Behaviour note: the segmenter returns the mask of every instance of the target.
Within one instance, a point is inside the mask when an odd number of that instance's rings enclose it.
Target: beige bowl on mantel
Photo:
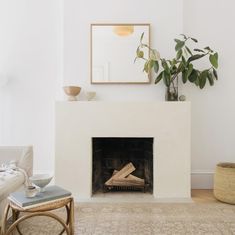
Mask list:
[[[68,100],[71,101],[75,101],[77,100],[76,96],[80,93],[81,89],[81,87],[75,86],[64,86],[63,88],[65,93],[68,95]]]

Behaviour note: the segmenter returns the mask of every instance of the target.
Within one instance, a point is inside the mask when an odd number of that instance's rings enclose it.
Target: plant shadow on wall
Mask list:
[[[169,59],[161,58],[160,54],[157,50],[152,48],[148,45],[143,43],[144,32],[142,34],[140,40],[140,44],[136,51],[136,56],[135,60],[140,59],[145,60],[145,63],[143,71],[150,75],[153,71],[156,76],[155,80],[155,84],[159,83],[162,79],[166,87],[166,93],[165,100],[170,101],[178,101],[178,78],[181,77],[184,85],[188,81],[194,84],[201,89],[203,89],[208,81],[211,86],[213,86],[215,80],[218,80],[218,77],[216,69],[218,68],[218,53],[214,51],[208,46],[202,49],[196,48],[191,49],[188,45],[189,41],[197,44],[198,40],[194,38],[189,37],[181,33],[182,39],[174,39],[175,43],[176,43],[175,48],[176,54],[173,59]],[[197,69],[193,63],[194,62],[203,58],[203,57],[207,57],[210,62],[209,68],[202,70]],[[143,49],[148,48],[150,53],[149,54],[149,58],[145,58]]]

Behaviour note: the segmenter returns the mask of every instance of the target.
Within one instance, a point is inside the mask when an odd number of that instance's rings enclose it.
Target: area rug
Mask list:
[[[235,206],[219,203],[187,203],[183,204],[159,203],[82,203],[76,205],[75,212],[75,234],[80,235],[159,235],[191,235],[210,234],[217,235],[221,234],[226,235],[235,235]],[[36,217],[24,222],[20,226],[21,230],[24,235],[49,235],[58,234],[61,228],[58,223],[49,218],[43,217]],[[60,215],[65,214],[61,211],[56,211]]]

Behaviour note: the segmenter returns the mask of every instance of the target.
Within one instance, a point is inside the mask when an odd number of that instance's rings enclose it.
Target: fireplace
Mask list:
[[[153,189],[153,138],[120,138],[106,138],[92,138],[92,193],[100,192],[115,191],[135,191],[140,190],[144,192],[148,191],[152,193]],[[123,169],[127,164],[131,164],[132,168],[131,174],[128,173],[118,181],[121,183],[112,184],[107,182],[115,173]],[[127,180],[130,178],[132,180]]]
[[[121,140],[134,139],[139,141],[143,140],[148,143],[152,141],[153,154],[152,167],[152,172],[149,176],[152,180],[150,189],[153,190],[153,198],[159,199],[190,198],[190,135],[190,102],[158,102],[154,101],[146,102],[89,102],[56,102],[55,151],[55,183],[60,185],[66,188],[72,192],[76,200],[96,200],[97,197],[92,197],[93,193],[102,190],[102,183],[113,174],[113,170],[120,170],[122,165],[115,164],[115,161],[111,161],[111,167],[106,159],[106,163],[111,169],[101,174],[102,169],[99,165],[104,157],[101,150],[97,157],[100,161],[93,162],[93,141],[94,137],[102,137],[107,142],[106,137],[114,137]],[[140,178],[148,178],[148,176],[143,176],[143,171],[139,168],[139,164],[134,162],[135,158],[133,157],[127,161],[131,160],[136,169],[131,174]],[[105,198],[114,196],[110,193],[107,193],[100,196]],[[102,139],[97,138],[98,141],[96,145],[101,146]],[[97,179],[93,182],[93,173],[97,175]],[[141,193],[137,193],[141,198],[145,196]],[[152,137],[152,140],[142,138],[144,137]],[[119,163],[121,153],[116,153],[119,157]],[[68,170],[71,174],[66,174]]]

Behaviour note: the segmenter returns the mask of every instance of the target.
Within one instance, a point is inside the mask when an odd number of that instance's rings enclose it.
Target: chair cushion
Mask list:
[[[33,147],[31,146],[0,146],[0,165],[4,163],[9,164],[11,160],[12,161],[15,161],[17,166],[25,170],[29,177],[30,176],[32,175],[33,165]]]
[[[14,171],[12,173],[8,172],[0,172],[0,201],[1,201],[9,195],[9,194],[17,189],[24,183],[25,179],[24,175],[22,172]]]

